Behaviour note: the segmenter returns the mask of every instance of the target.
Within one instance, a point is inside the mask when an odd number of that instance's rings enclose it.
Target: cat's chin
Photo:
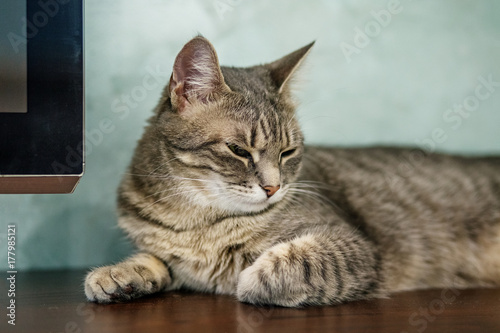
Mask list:
[[[282,199],[282,195],[278,195],[272,198],[259,201],[249,201],[244,199],[240,200],[234,200],[230,202],[225,203],[223,209],[229,213],[246,214],[253,214],[265,211],[278,202]]]
[[[252,203],[244,202],[232,203],[231,206],[225,207],[225,210],[231,213],[257,213],[261,212],[265,210],[270,206],[272,205],[272,204],[266,201],[267,202],[257,203]]]

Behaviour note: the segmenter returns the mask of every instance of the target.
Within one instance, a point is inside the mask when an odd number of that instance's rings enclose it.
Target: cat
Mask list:
[[[387,296],[394,292],[423,288],[443,288],[490,287],[500,285],[500,157],[471,158],[432,153],[410,148],[371,147],[346,149],[303,145],[304,139],[295,114],[296,105],[291,92],[292,81],[314,42],[271,63],[245,68],[220,66],[215,49],[207,39],[198,35],[185,45],[175,59],[172,75],[136,149],[129,171],[124,177],[118,192],[119,224],[139,249],[138,253],[117,264],[93,269],[86,277],[85,292],[88,300],[103,303],[123,301],[158,292],[184,288],[205,292],[234,295],[240,301],[253,304],[292,307],[339,304],[344,302]]]

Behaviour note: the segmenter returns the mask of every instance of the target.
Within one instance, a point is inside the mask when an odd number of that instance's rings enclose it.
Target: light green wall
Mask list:
[[[145,123],[161,92],[161,86],[149,78],[149,71],[159,71],[158,82],[166,82],[175,56],[184,43],[199,32],[208,37],[217,48],[221,64],[245,66],[273,60],[312,41],[317,40],[299,80],[297,94],[301,102],[299,114],[308,142],[341,145],[394,144],[413,145],[423,140],[434,143],[436,150],[472,154],[500,153],[500,82],[487,91],[480,79],[500,81],[500,3],[496,1],[422,0],[418,1],[402,0],[395,6],[393,1],[311,1],[217,0],[213,1],[107,0],[86,0],[86,127],[88,132],[86,174],[73,195],[0,195],[0,267],[6,267],[6,225],[16,223],[18,236],[17,261],[19,269],[83,267],[117,261],[133,250],[116,226],[114,202],[116,189]],[[461,115],[448,110],[464,103],[475,110]],[[114,127],[111,133],[100,132],[99,123],[108,118]],[[359,31],[366,28],[372,36],[365,40]],[[432,132],[440,131],[439,140],[432,139]],[[377,23],[376,16],[386,21]],[[131,96],[126,107],[126,95]]]

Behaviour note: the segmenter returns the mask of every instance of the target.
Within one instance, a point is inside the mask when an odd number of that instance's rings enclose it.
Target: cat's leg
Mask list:
[[[85,294],[89,300],[101,303],[105,303],[128,300],[157,292],[162,290],[171,283],[171,278],[168,269],[164,263],[153,255],[146,253],[139,253],[115,265],[107,266],[96,268],[87,274],[85,281]]]
[[[290,307],[309,305],[334,304],[346,301],[381,296],[385,294],[381,288],[380,265],[375,246],[356,233],[343,231],[340,235],[310,234],[299,237],[291,241],[276,245],[264,252],[255,262],[240,273],[237,289],[237,296],[240,301],[256,304],[269,304]]]

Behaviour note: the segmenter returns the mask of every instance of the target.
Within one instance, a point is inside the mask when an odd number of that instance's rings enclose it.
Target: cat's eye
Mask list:
[[[247,151],[240,147],[236,145],[227,143],[227,145],[230,150],[236,155],[244,158],[251,159],[251,154]]]
[[[294,154],[296,150],[297,149],[292,149],[282,152],[280,158],[281,160]]]

